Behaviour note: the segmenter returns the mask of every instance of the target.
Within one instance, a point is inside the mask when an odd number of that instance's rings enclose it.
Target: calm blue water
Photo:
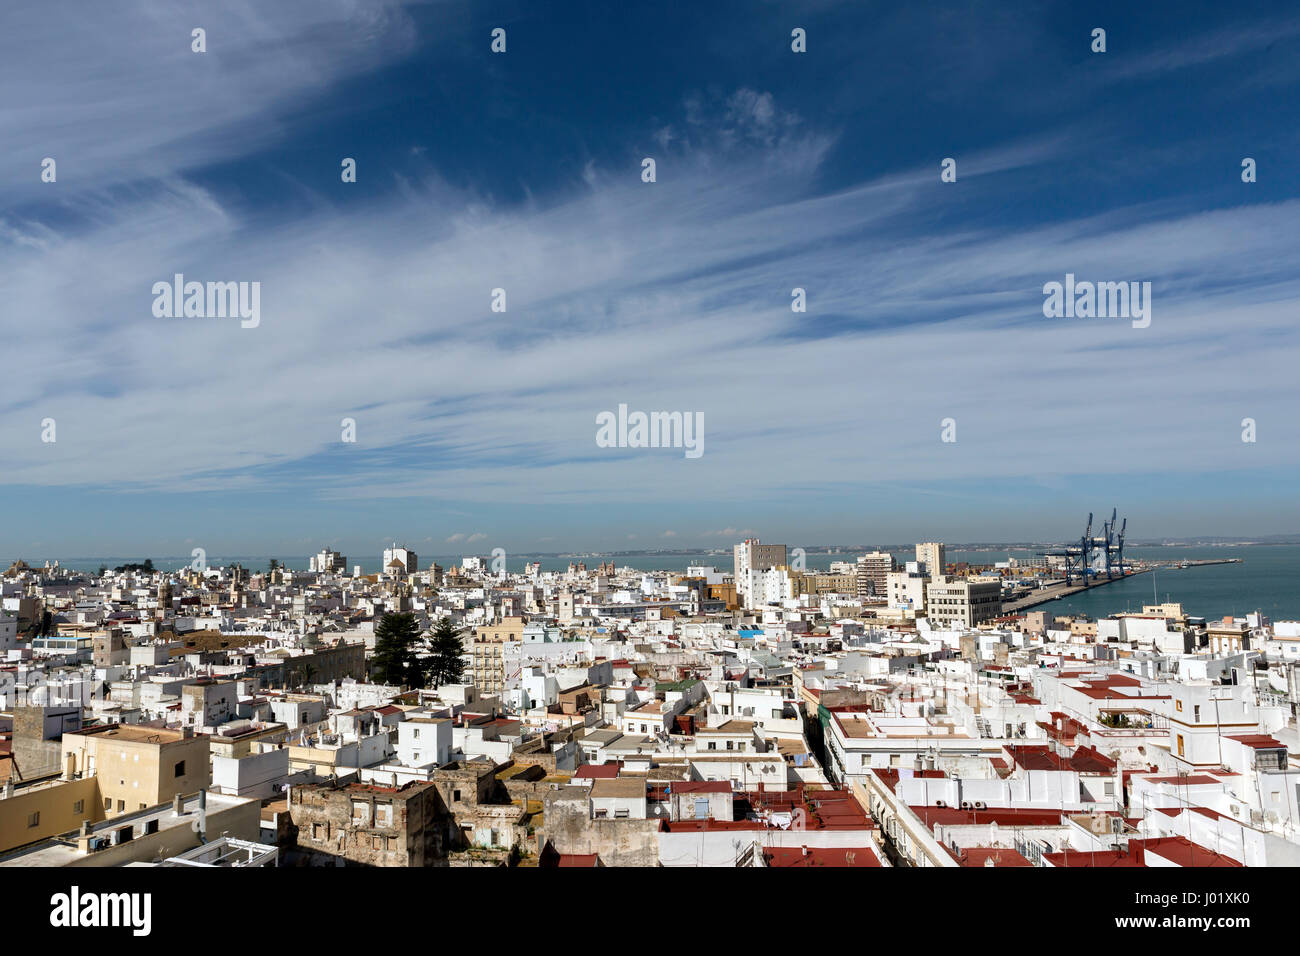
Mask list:
[[[1234,547],[1154,547],[1126,549],[1126,556],[1151,560],[1184,560],[1233,557],[1243,558],[1243,563],[1161,571],[1138,575],[1068,599],[1052,602],[1050,609],[1059,614],[1080,613],[1095,617],[1127,610],[1140,610],[1142,605],[1153,601],[1153,578],[1159,601],[1180,601],[1188,614],[1213,618],[1259,610],[1275,620],[1300,619],[1300,546],[1254,546]],[[729,550],[722,554],[640,555],[612,555],[617,564],[649,570],[683,571],[691,565],[711,565],[730,572],[733,560]],[[952,549],[947,552],[948,560],[988,564],[1013,556],[1026,557],[1035,552],[1023,549],[967,551]],[[60,559],[65,567],[93,572],[102,564],[111,566],[144,560],[138,556]],[[209,565],[219,566],[237,562],[254,571],[266,569],[269,556],[208,555]],[[834,561],[854,561],[858,552],[835,554],[807,554],[808,569],[826,569]],[[590,568],[606,559],[598,557],[575,558],[539,557],[543,570],[565,570],[571,561],[584,560]],[[360,563],[364,573],[377,573],[382,557],[348,555],[348,568]],[[190,565],[188,556],[153,557],[156,568],[177,569]],[[445,568],[459,563],[462,555],[421,556],[419,565],[426,568],[434,559]],[[290,569],[306,570],[310,559],[305,556],[276,557]],[[507,565],[510,571],[521,571],[531,555],[508,555]],[[892,552],[900,562],[916,559],[913,550]]]
[[[1050,606],[1055,613],[1082,613],[1093,617],[1126,610],[1140,611],[1143,604],[1153,603],[1153,589],[1161,601],[1180,601],[1188,614],[1210,618],[1261,611],[1274,620],[1300,620],[1300,546],[1250,546],[1234,548],[1166,548],[1134,549],[1134,557],[1195,559],[1233,557],[1243,558],[1242,563],[1178,569],[1161,569],[1152,573],[1137,575],[1073,597],[1052,602]]]

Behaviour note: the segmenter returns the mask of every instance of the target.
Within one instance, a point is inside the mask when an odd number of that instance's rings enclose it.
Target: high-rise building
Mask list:
[[[888,575],[897,567],[891,553],[880,551],[874,551],[858,558],[857,563],[857,595],[859,599],[874,596],[884,598],[887,594]]]
[[[761,572],[772,568],[785,566],[787,562],[787,549],[785,545],[762,545],[758,538],[744,540],[743,544],[737,544],[734,549],[734,583],[742,606],[749,607],[749,587],[751,571]]]
[[[418,569],[418,557],[416,553],[404,547],[399,547],[394,543],[390,549],[384,549],[381,567],[384,572],[388,571],[391,564],[395,561],[402,565],[405,574],[414,574]]]
[[[916,544],[916,562],[925,564],[924,572],[932,578],[945,574],[946,563],[945,544],[936,542],[927,542]]]
[[[329,548],[325,548],[310,559],[309,571],[321,573],[343,573],[346,567],[347,559],[340,553]]]

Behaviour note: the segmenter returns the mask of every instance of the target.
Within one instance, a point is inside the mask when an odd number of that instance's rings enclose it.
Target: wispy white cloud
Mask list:
[[[0,440],[7,453],[1,483],[200,491],[299,485],[328,500],[420,496],[475,502],[624,502],[755,498],[796,489],[838,492],[874,480],[958,479],[1097,469],[1116,472],[1300,465],[1292,404],[1274,388],[1300,360],[1295,322],[1300,204],[1143,207],[1027,228],[945,218],[935,162],[818,196],[808,186],[836,140],[836,130],[815,128],[764,90],[694,97],[671,122],[644,131],[663,155],[655,185],[627,169],[587,162],[572,193],[521,207],[499,206],[437,180],[411,181],[404,195],[341,211],[326,202],[298,221],[264,224],[237,199],[198,189],[182,172],[192,164],[243,155],[281,134],[276,106],[299,102],[410,47],[410,24],[398,3],[325,2],[239,6],[207,19],[210,48],[242,38],[231,59],[205,66],[190,61],[188,16],[129,4],[120,24],[107,11],[73,30],[46,102],[68,117],[36,151],[61,155],[60,182],[80,192],[76,226],[29,212],[0,220],[0,290],[16,322],[6,324],[6,350],[19,373],[0,378]],[[1155,293],[1152,328],[1134,331],[1125,321],[1043,319],[1041,285],[1071,271],[1083,278],[1151,280]],[[635,408],[704,412],[705,457],[595,447],[595,414],[624,402]],[[178,271],[193,279],[261,281],[263,324],[252,331],[221,319],[154,319],[150,287]],[[1069,137],[1061,131],[962,158],[962,186],[996,179],[1059,158]],[[116,71],[92,77],[74,63],[97,35],[119,37],[144,16],[161,16],[178,31],[176,52],[125,46]],[[32,157],[14,145],[45,129],[36,113],[18,109],[0,119],[0,169],[36,178]],[[93,82],[135,108],[115,134],[79,95]],[[17,84],[16,102],[43,102],[15,62],[12,30],[0,37],[0,83]],[[173,82],[141,82],[125,59],[148,54]],[[1244,447],[1237,422],[1254,416],[1268,440]],[[807,289],[809,312],[790,313],[790,289]],[[39,421],[56,418],[60,441],[41,444]],[[489,311],[490,290],[507,289],[508,313]],[[957,419],[957,443],[938,441],[943,417]],[[339,441],[343,417],[357,420],[357,443]],[[724,528],[709,536],[743,538],[753,529]],[[456,532],[446,542],[484,540],[482,532]],[[222,30],[228,16],[257,29]],[[29,19],[26,35],[51,29]],[[359,28],[369,43],[345,43]]]

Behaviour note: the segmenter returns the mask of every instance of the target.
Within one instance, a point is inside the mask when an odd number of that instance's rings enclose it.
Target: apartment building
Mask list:
[[[499,623],[479,626],[475,631],[471,647],[471,663],[475,688],[481,694],[488,695],[500,693],[504,688],[506,678],[504,650],[506,644],[523,642],[525,622],[522,617],[511,616],[502,619]]]
[[[920,562],[908,562],[903,570],[890,572],[886,577],[886,591],[890,607],[912,611],[918,614],[924,612],[926,587],[931,578]]]
[[[953,578],[942,576],[932,580],[926,587],[926,617],[936,625],[958,625],[969,627],[997,618],[1001,613],[1001,582],[995,578]]]
[[[857,595],[859,599],[870,597],[883,597],[887,595],[888,575],[896,569],[895,559],[891,553],[880,551],[874,551],[857,558]]]
[[[916,544],[916,562],[923,565],[923,571],[932,578],[942,576],[945,572],[946,562],[945,544],[936,542],[926,542]]]
[[[787,565],[787,547],[783,545],[763,545],[758,538],[748,539],[734,547],[734,573],[733,578],[736,584],[738,598],[743,606],[752,606],[749,589],[751,580],[750,571],[760,572],[773,568],[783,567]]]
[[[347,558],[340,553],[326,548],[310,558],[309,571],[320,573],[342,573],[346,570]]]

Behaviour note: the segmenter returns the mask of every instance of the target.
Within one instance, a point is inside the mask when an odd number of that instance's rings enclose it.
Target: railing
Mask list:
[[[1042,859],[1043,853],[1042,846],[1037,841],[1025,839],[1017,834],[1013,838],[1013,846],[1015,850],[1028,860],[1033,866],[1040,867],[1044,865]]]

